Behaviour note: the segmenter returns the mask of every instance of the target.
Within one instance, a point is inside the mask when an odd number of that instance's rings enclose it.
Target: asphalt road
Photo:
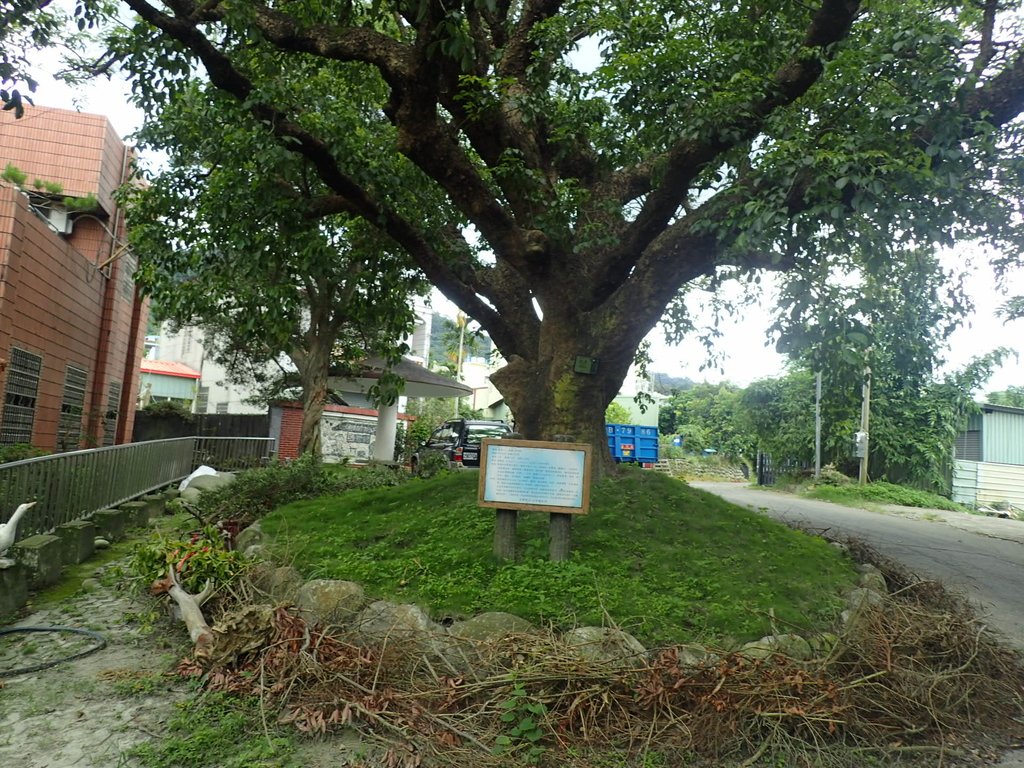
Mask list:
[[[950,588],[965,594],[981,607],[990,627],[1005,636],[1009,644],[1024,650],[1024,522],[957,513],[899,507],[885,507],[875,511],[863,510],[730,483],[692,482],[692,486],[714,493],[731,502],[763,512],[778,520],[825,533],[831,538],[860,538],[884,555],[901,563],[920,576],[940,581]]]

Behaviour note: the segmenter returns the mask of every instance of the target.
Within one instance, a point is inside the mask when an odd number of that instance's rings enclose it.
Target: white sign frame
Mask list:
[[[478,488],[478,505],[486,507],[570,514],[587,514],[589,510],[591,475],[591,448],[590,444],[493,438],[485,438],[481,445],[480,478]],[[550,499],[552,503],[540,502],[541,498]]]

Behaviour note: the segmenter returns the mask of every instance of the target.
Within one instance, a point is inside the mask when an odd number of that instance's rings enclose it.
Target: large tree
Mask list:
[[[398,358],[402,339],[413,327],[412,295],[427,290],[422,277],[397,245],[363,220],[340,214],[322,216],[307,211],[324,192],[323,184],[305,159],[280,147],[232,100],[195,82],[175,93],[160,113],[140,132],[139,139],[149,148],[167,152],[162,170],[129,190],[129,224],[131,243],[139,258],[138,282],[155,299],[160,315],[178,325],[197,324],[207,331],[214,355],[240,379],[248,371],[259,381],[270,365],[285,356],[296,369],[304,406],[299,451],[320,456],[320,426],[331,365],[356,363],[371,354]]]
[[[1024,106],[1024,32],[1013,0],[877,0],[802,0],[714,2],[499,0],[311,1],[227,3],[216,0],[123,0],[140,19],[133,29],[116,33],[109,43],[142,92],[164,93],[200,67],[213,85],[237,99],[280,143],[309,160],[329,190],[318,210],[362,217],[401,244],[440,290],[483,326],[509,364],[493,377],[517,416],[517,427],[533,438],[562,433],[603,445],[602,418],[641,341],[687,284],[704,278],[807,267],[858,247],[872,268],[900,248],[981,237],[1006,252],[1018,254],[1022,182],[1020,114]],[[417,168],[425,188],[442,191],[460,218],[438,225],[411,217],[395,202],[395,170]],[[340,64],[336,93],[329,99],[308,99],[301,86],[279,87],[279,74],[311,60]],[[384,163],[353,140],[335,143],[320,128],[342,113],[379,137],[386,122],[394,155]],[[345,85],[345,72],[380,77],[387,97],[370,105]],[[573,55],[581,43],[601,50],[594,62]]]

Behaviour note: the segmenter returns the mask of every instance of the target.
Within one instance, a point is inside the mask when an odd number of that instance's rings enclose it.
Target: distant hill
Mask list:
[[[657,372],[651,373],[652,388],[655,392],[666,395],[670,395],[677,390],[687,390],[691,389],[695,386],[695,382],[687,377],[676,377],[668,374]]]

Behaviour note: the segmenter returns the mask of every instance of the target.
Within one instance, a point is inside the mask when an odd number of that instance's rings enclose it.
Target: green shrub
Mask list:
[[[331,488],[330,477],[324,470],[322,463],[308,456],[304,456],[294,461],[286,463],[278,462],[262,468],[246,470],[238,473],[234,482],[226,486],[204,491],[193,505],[204,520],[238,520],[247,523],[259,518],[282,504],[305,498],[311,498],[324,494]]]
[[[39,448],[35,448],[28,444],[18,444],[0,446],[0,464],[43,456],[50,455],[51,451]]]
[[[881,481],[877,481],[863,486],[852,484],[840,486],[821,486],[811,489],[808,494],[810,497],[841,503],[854,504],[866,501],[912,507],[940,509],[952,511],[963,511],[963,507],[947,498],[925,491]]]
[[[445,453],[438,451],[424,451],[419,457],[416,467],[416,473],[418,477],[425,478],[430,478],[442,473],[450,470],[450,465],[448,457]]]
[[[129,574],[140,582],[140,586],[144,588],[156,580],[166,577],[169,569],[173,568],[182,587],[193,594],[201,591],[208,580],[217,588],[232,584],[245,570],[248,563],[241,553],[228,550],[223,537],[216,528],[210,527],[185,538],[169,538],[161,534],[156,534],[147,542],[136,547],[129,562],[128,568]]]
[[[409,422],[404,435],[405,444],[403,450],[404,456],[411,456],[422,445],[427,441],[436,426],[427,418],[421,417],[413,421]]]
[[[830,464],[822,468],[820,472],[820,476],[814,480],[815,485],[828,486],[844,486],[853,483],[852,479],[836,469],[834,465]]]
[[[180,403],[169,400],[151,402],[141,409],[144,413],[155,417],[166,418],[179,418],[190,423],[194,421],[194,417],[187,407]]]
[[[270,464],[270,466],[242,471],[230,485],[205,491],[193,505],[202,519],[210,521],[237,520],[244,526],[278,507],[296,500],[336,494],[352,489],[364,489],[388,487],[405,482],[408,478],[403,470],[375,463],[362,467],[326,465],[308,455],[291,462]]]
[[[341,471],[336,471],[329,481],[329,493],[336,493],[347,490],[384,488],[400,485],[408,481],[409,477],[403,468],[376,462],[372,462],[362,467],[347,466]]]

